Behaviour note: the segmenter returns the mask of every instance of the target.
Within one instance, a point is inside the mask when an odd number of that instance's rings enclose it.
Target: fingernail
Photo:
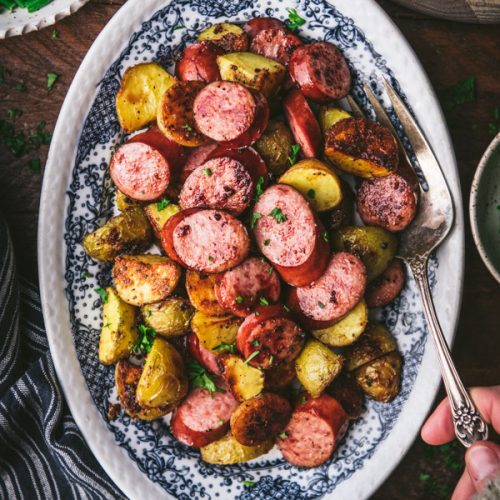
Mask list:
[[[468,471],[473,481],[478,483],[484,480],[499,470],[500,466],[500,461],[495,451],[487,446],[477,443],[468,450],[466,454],[466,462]]]

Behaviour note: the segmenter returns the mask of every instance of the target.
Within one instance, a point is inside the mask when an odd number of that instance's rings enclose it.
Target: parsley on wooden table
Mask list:
[[[47,75],[47,87],[49,91],[51,91],[59,77],[61,76],[57,74],[52,72],[49,72]]]
[[[475,94],[476,82],[475,77],[472,76],[458,83],[439,92],[438,92],[440,103],[445,111],[449,111],[456,106],[467,102],[471,102],[475,100]]]

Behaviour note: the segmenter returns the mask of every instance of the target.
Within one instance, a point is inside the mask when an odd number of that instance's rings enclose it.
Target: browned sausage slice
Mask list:
[[[253,39],[251,45],[251,51],[263,56],[277,61],[284,65],[288,65],[290,59],[295,49],[303,44],[302,40],[294,34],[282,29],[267,29],[259,32]]]
[[[211,82],[221,79],[220,74],[216,60],[218,56],[224,54],[223,49],[208,41],[201,41],[188,46],[184,49],[182,57],[176,65],[176,74],[180,80],[189,81],[196,81]]]
[[[324,229],[305,198],[291,186],[280,184],[276,184],[267,189],[260,197],[254,208],[253,216],[255,237],[260,250],[272,263],[286,282],[295,286],[303,286],[320,277],[327,265],[329,251],[329,247],[324,235]]]
[[[189,209],[180,212],[169,219],[163,228],[161,234],[161,239],[163,247],[169,256],[188,269],[210,273],[223,272],[241,263],[247,257],[250,246],[250,240],[246,229],[241,222],[226,212],[210,209]]]
[[[229,310],[234,314],[241,317],[246,317],[259,303],[259,299],[263,298],[269,302],[277,302],[281,290],[280,281],[277,274],[269,263],[256,257],[251,257],[236,267],[230,270],[225,272],[215,288],[217,298],[222,307]]]
[[[239,215],[248,207],[252,199],[254,191],[254,184],[251,176],[244,166],[237,160],[227,157],[220,157],[206,162],[191,173],[184,184],[179,197],[179,203],[182,209],[197,207],[225,210],[234,215]]]
[[[311,320],[307,322],[307,326],[318,328],[325,328],[349,312],[360,301],[364,294],[367,280],[365,267],[360,259],[355,255],[345,252],[340,252],[333,255],[324,274],[318,279],[306,287],[300,287],[291,291],[290,298],[290,304],[294,310],[298,307],[300,313]]]
[[[401,176],[397,174],[392,175],[371,180],[364,180],[358,190],[356,199],[358,212],[365,223],[369,225],[373,225],[382,227],[392,232],[396,232],[405,229],[415,216],[416,212],[416,197],[411,185]]]
[[[286,30],[286,27],[284,23],[278,19],[270,17],[256,17],[246,22],[243,28],[251,38],[255,37],[258,33],[264,30],[275,29],[281,29]]]
[[[143,201],[155,200],[162,196],[165,192],[169,184],[171,176],[171,168],[168,162],[162,154],[155,148],[143,143],[135,142],[122,145],[115,153],[112,158],[110,166],[110,174],[113,181],[121,192],[133,199]]]
[[[399,259],[395,259],[379,277],[374,282],[370,283],[366,291],[365,298],[368,307],[371,308],[382,307],[392,302],[400,293],[405,283],[405,274],[403,264]]]
[[[219,147],[217,143],[212,143],[192,148],[187,158],[184,166],[180,175],[181,181],[185,181],[190,174],[197,168],[204,163],[209,159],[211,153]]]
[[[300,90],[294,89],[285,97],[283,104],[285,115],[295,140],[299,145],[303,154],[307,158],[320,158],[322,153],[323,144],[322,143],[322,136],[319,124],[310,107],[304,95]]]
[[[291,56],[289,67],[291,76],[306,96],[318,102],[324,102],[341,99],[348,94],[351,83],[350,71],[346,61],[341,52],[333,44],[326,42],[315,42],[296,49]]]
[[[238,403],[229,390],[222,389],[226,392],[216,392],[212,394],[205,389],[197,387],[193,390],[175,411],[170,424],[172,433],[176,439],[189,446],[196,447],[204,446],[220,438],[226,433],[232,412],[237,407]]]
[[[294,411],[290,420],[284,431],[284,435],[277,440],[277,444],[285,459],[290,463],[299,467],[317,467],[329,459],[338,443],[345,433],[348,426],[348,420],[345,412],[340,404],[331,396],[324,394],[317,398],[307,400],[304,404],[300,404]]]
[[[262,443],[278,435],[285,427],[290,419],[291,411],[291,407],[288,401],[279,395],[270,393],[266,393],[245,401],[232,413],[230,421],[231,433],[238,442],[246,446],[254,446]]]
[[[219,367],[217,361],[217,355],[213,352],[205,348],[199,341],[198,337],[194,332],[190,332],[187,337],[187,349],[190,355],[201,365],[205,368],[209,370],[213,373],[217,375],[222,375]]]

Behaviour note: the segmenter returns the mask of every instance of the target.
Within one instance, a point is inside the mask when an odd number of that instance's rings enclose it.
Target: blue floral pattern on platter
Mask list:
[[[319,498],[334,491],[336,486],[352,476],[375,452],[379,444],[388,437],[413,386],[424,352],[427,335],[420,299],[414,282],[409,276],[405,290],[394,303],[381,311],[379,317],[395,335],[404,358],[401,392],[391,404],[384,404],[368,401],[363,415],[353,423],[331,460],[322,466],[311,470],[298,469],[285,462],[276,450],[249,463],[227,466],[216,466],[202,462],[198,451],[187,447],[173,439],[168,426],[168,418],[151,423],[131,420],[125,413],[111,423],[106,419],[108,403],[116,400],[113,368],[99,365],[97,353],[100,325],[100,303],[94,288],[110,284],[110,267],[96,263],[87,257],[81,245],[82,236],[100,225],[112,215],[114,190],[108,174],[108,165],[112,152],[124,139],[115,114],[114,101],[124,70],[133,64],[154,60],[171,70],[176,56],[183,47],[194,40],[198,32],[211,23],[229,19],[238,23],[259,15],[287,18],[289,2],[258,0],[177,0],[169,3],[143,24],[108,70],[100,83],[82,130],[67,198],[67,215],[65,223],[66,265],[65,281],[73,334],[80,365],[93,399],[119,446],[123,447],[139,469],[172,496],[180,499],[217,498],[265,499],[272,498]],[[378,81],[384,75],[401,94],[398,83],[382,58],[351,19],[343,16],[331,3],[324,0],[300,0],[294,7],[308,21],[300,33],[305,39],[326,39],[340,48],[348,60],[353,78],[352,94],[363,109],[371,116],[371,111],[361,87],[362,81],[369,81],[377,94],[383,98]],[[431,287],[435,284],[438,261],[433,257],[430,270]],[[250,488],[243,486],[243,480],[253,481],[256,485]],[[408,145],[401,128],[394,120],[404,143]],[[184,26],[182,30],[173,29],[179,25]]]

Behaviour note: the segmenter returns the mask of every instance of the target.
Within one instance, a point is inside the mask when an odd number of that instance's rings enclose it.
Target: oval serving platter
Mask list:
[[[454,229],[431,263],[431,282],[438,313],[449,344],[453,339],[459,311],[463,276],[463,218],[458,177],[450,140],[432,88],[410,47],[383,11],[372,0],[272,0],[156,0],[149,2],[128,2],[113,18],[94,43],[78,71],[64,103],[54,133],[43,185],[39,227],[39,258],[42,299],[51,352],[70,409],[87,442],[105,470],[128,497],[219,498],[362,498],[368,497],[399,462],[417,434],[441,381],[433,349],[426,346],[427,337],[421,303],[413,280],[409,278],[405,290],[395,303],[382,311],[380,317],[394,333],[404,360],[401,393],[390,405],[367,401],[365,412],[351,427],[329,463],[312,470],[297,469],[284,461],[276,449],[252,462],[230,466],[215,466],[202,462],[197,450],[186,447],[171,437],[167,418],[153,423],[134,421],[122,413],[116,420],[107,421],[108,404],[115,402],[113,368],[100,365],[96,354],[101,323],[99,298],[94,289],[110,283],[110,268],[88,259],[81,245],[82,237],[108,219],[113,210],[113,188],[107,170],[112,152],[123,139],[115,114],[114,99],[126,67],[154,59],[171,71],[176,54],[208,24],[225,20],[241,22],[261,14],[286,19],[290,8],[295,8],[307,22],[299,31],[307,39],[325,39],[337,45],[347,58],[353,77],[352,93],[367,113],[371,113],[361,88],[361,81],[369,81],[380,96],[379,79],[386,76],[404,97],[421,124],[443,166],[453,195],[457,213]],[[254,487],[244,486],[243,481],[253,481]]]

